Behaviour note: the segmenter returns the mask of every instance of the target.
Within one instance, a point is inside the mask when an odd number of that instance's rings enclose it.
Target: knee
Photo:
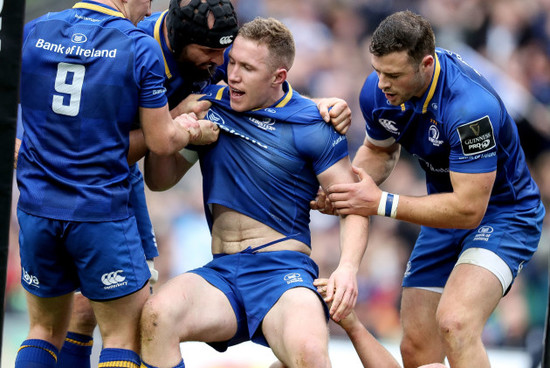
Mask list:
[[[455,345],[457,344],[462,345],[468,343],[468,340],[475,338],[475,330],[472,325],[470,325],[464,316],[459,313],[450,311],[446,312],[437,312],[436,319],[438,326],[440,335],[445,344],[450,345]]]
[[[412,336],[404,332],[400,345],[400,350],[403,360],[406,361],[411,358],[415,356],[415,355],[420,349],[420,345],[423,340],[416,339]]]
[[[70,322],[69,327],[69,331],[91,336],[97,324],[96,318],[90,301],[86,297],[79,293],[74,295],[74,296]]]
[[[296,357],[294,362],[293,367],[330,367],[330,361],[328,351],[328,346],[318,341],[311,340],[309,341],[304,341],[298,345],[300,347],[299,352]]]
[[[159,298],[152,295],[145,303],[143,307],[140,320],[140,325],[143,336],[157,336],[163,332],[171,330],[174,325],[178,320],[174,312],[174,305],[170,303],[165,303],[162,298]]]
[[[78,333],[83,335],[92,336],[97,323],[93,310],[90,305],[89,308],[82,308],[77,310],[73,310],[69,326],[69,331]]]
[[[160,304],[153,295],[145,303],[142,310],[141,315],[140,321],[141,329],[143,335],[153,335],[156,329],[162,329],[161,323],[163,322]]]

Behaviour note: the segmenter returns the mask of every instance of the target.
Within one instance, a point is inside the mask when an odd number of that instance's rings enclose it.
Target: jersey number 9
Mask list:
[[[53,94],[52,109],[57,114],[69,116],[77,116],[79,112],[83,82],[85,73],[85,66],[78,64],[58,63],[57,73],[55,81],[55,91],[64,94],[62,95]],[[69,98],[68,104],[64,104],[64,100],[67,94]]]

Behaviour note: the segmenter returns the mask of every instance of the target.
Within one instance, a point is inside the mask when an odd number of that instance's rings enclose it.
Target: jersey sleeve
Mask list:
[[[296,125],[294,135],[296,142],[296,146],[307,159],[312,163],[313,169],[316,175],[320,174],[340,160],[348,155],[347,138],[335,131],[331,124],[327,124],[319,118],[319,122],[314,124],[302,125]]]
[[[139,106],[146,108],[158,108],[167,104],[166,90],[164,86],[164,68],[162,52],[157,42],[152,38],[144,34],[136,39],[136,68],[139,86],[140,86],[139,99]]]
[[[360,106],[365,122],[367,139],[376,146],[387,147],[395,142],[395,138],[374,119],[374,114],[377,96],[379,92],[378,85],[378,79],[377,74],[373,71],[367,78],[360,92],[359,101]]]

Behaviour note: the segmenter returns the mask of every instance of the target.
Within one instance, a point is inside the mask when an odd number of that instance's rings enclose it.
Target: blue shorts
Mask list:
[[[218,351],[225,351],[227,347],[249,340],[265,346],[269,346],[260,328],[262,320],[285,291],[297,287],[306,287],[317,294],[325,310],[325,315],[328,321],[329,311],[321,296],[313,285],[313,281],[318,277],[318,267],[310,257],[302,253],[294,251],[254,252],[247,250],[236,254],[220,254],[214,255],[214,260],[202,267],[189,271],[202,277],[225,294],[231,304],[237,318],[238,330],[234,337],[228,341],[208,343]]]
[[[130,168],[130,176],[129,176],[131,185],[130,200],[130,205],[134,212],[144,252],[145,252],[146,259],[153,259],[159,255],[154,230],[149,216],[144,189],[144,182],[143,177],[137,163]]]
[[[29,292],[40,297],[54,297],[69,293],[79,288],[84,296],[92,300],[107,300],[119,298],[140,290],[147,282],[151,274],[146,262],[135,218],[131,217],[123,220],[104,222],[74,222],[44,218],[31,215],[18,209],[20,253],[22,270],[22,285]]]
[[[545,210],[542,204],[540,206],[528,211],[503,212],[485,217],[477,228],[465,230],[459,229],[440,229],[423,227],[417,240],[408,262],[403,281],[403,287],[444,287],[447,280],[460,255],[468,248],[481,248],[491,251],[504,261],[515,278],[537,249],[541,234]]]

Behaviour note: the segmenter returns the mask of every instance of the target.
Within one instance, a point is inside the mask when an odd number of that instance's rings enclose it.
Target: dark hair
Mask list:
[[[435,56],[435,36],[430,23],[423,17],[408,10],[394,13],[384,19],[376,29],[373,34],[369,49],[372,54],[379,57],[395,52],[406,51],[412,62],[418,65],[427,54]]]

